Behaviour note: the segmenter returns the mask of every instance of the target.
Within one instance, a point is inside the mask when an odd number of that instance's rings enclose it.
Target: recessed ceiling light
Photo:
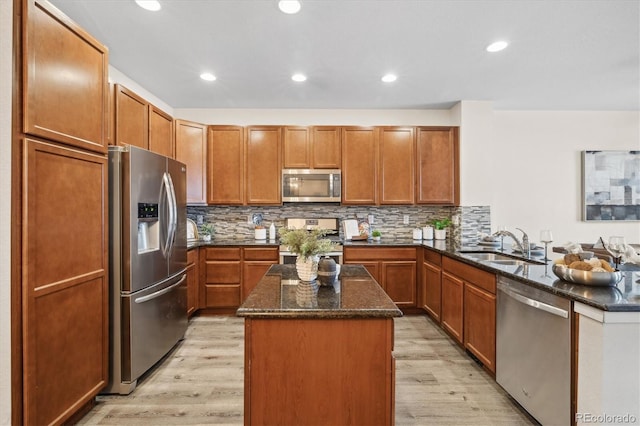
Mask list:
[[[296,82],[302,82],[306,81],[307,77],[304,74],[298,73],[292,75],[291,79]]]
[[[156,0],[135,0],[138,5],[143,8],[150,11],[157,11],[161,9],[161,4]]]
[[[278,4],[279,9],[283,12],[287,14],[294,14],[299,12],[301,8],[301,3],[297,0],[280,0]]]
[[[489,52],[496,52],[500,51],[504,49],[509,45],[506,41],[497,41],[487,46],[486,50]]]
[[[214,81],[216,80],[216,76],[211,73],[205,72],[200,75],[200,78],[206,81]]]
[[[386,83],[389,83],[393,82],[397,80],[397,76],[394,74],[385,74],[381,79],[382,81]]]

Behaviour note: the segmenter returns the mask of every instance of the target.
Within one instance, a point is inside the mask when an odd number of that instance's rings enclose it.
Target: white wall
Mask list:
[[[11,260],[10,249],[10,228],[11,222],[10,209],[10,203],[0,203],[0,425],[6,425],[11,424],[11,360],[10,317],[11,313],[10,292],[10,264]],[[12,1],[0,1],[0,199],[7,200],[11,199],[11,105],[12,83]]]

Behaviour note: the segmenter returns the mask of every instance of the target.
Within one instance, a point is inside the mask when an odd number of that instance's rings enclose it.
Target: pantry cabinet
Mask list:
[[[496,275],[462,262],[443,256],[442,261],[442,326],[467,350],[477,357],[490,372],[495,374],[496,314]]]
[[[425,127],[417,127],[416,160],[417,204],[459,205],[460,187],[459,152],[459,139],[457,127],[445,127],[441,128]]]
[[[245,159],[244,128],[239,126],[209,126],[208,130],[207,153],[207,204],[242,205],[245,199],[245,182],[244,165]]]
[[[184,120],[175,120],[175,159],[187,165],[187,205],[199,205],[206,204],[207,200],[207,126],[197,123]]]
[[[376,205],[378,201],[378,169],[377,165],[378,155],[378,141],[376,128],[346,127],[342,129],[342,204],[349,205]]]
[[[281,182],[282,160],[281,150],[282,136],[282,128],[277,126],[248,126],[246,130],[245,172],[246,204],[251,205],[281,205]]]
[[[344,246],[344,264],[362,264],[385,291],[398,307],[416,307],[417,251],[416,247],[358,247]]]

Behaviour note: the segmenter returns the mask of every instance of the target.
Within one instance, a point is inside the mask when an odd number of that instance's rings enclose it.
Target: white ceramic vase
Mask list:
[[[435,239],[438,240],[444,240],[446,239],[447,229],[435,229],[434,231]]]
[[[311,256],[306,258],[299,255],[296,260],[296,269],[298,276],[301,281],[307,281],[307,282],[316,280],[318,273],[318,268],[319,256],[317,255]]]

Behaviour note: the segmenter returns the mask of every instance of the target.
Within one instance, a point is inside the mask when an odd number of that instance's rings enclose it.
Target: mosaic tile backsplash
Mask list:
[[[203,223],[211,223],[214,227],[214,238],[251,238],[254,234],[254,225],[250,221],[254,214],[259,213],[263,218],[263,225],[269,227],[272,222],[279,228],[284,226],[284,219],[293,217],[316,218],[328,217],[341,219],[366,219],[373,214],[374,221],[371,227],[381,231],[383,238],[411,238],[413,229],[427,225],[433,219],[451,218],[454,224],[449,230],[449,238],[453,238],[465,245],[477,243],[480,233],[491,233],[490,206],[461,206],[457,207],[441,206],[344,206],[329,204],[286,204],[281,206],[187,206],[187,216],[196,222],[199,215],[203,215]],[[409,224],[404,224],[404,216],[408,216]]]

